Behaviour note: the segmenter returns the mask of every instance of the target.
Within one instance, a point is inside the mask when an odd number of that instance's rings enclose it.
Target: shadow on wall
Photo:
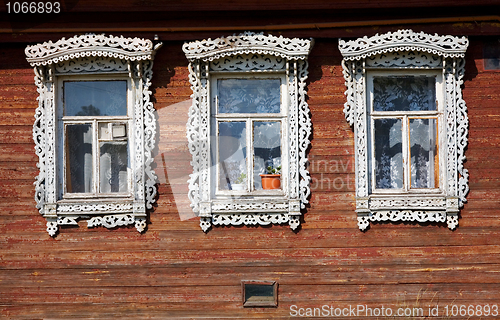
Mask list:
[[[157,126],[159,134],[158,144],[154,153],[154,157],[156,164],[156,172],[159,184],[167,186],[167,193],[172,193],[174,202],[172,206],[176,208],[181,221],[197,217],[190,206],[190,202],[188,198],[188,184],[189,174],[193,171],[190,163],[192,158],[188,148],[188,144],[186,136],[186,124],[188,120],[188,110],[192,103],[190,99],[168,106],[156,111],[157,115]]]

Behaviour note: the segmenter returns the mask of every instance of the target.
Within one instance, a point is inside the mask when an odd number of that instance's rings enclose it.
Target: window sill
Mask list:
[[[399,221],[432,222],[446,223],[451,230],[455,229],[458,223],[459,201],[457,197],[450,197],[442,194],[438,195],[434,194],[388,194],[382,195],[378,194],[363,198],[357,198],[356,203],[356,210],[358,218],[358,227],[362,230],[366,230],[369,226],[370,222],[378,222],[390,221],[395,222]]]

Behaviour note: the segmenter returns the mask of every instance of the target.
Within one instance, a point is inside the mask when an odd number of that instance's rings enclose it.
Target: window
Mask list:
[[[62,94],[59,123],[59,128],[64,134],[59,150],[63,150],[62,172],[59,176],[64,178],[63,183],[64,198],[84,196],[100,197],[121,195],[129,197],[131,188],[131,170],[128,139],[129,135],[127,128],[131,126],[130,108],[127,101],[131,100],[128,93],[128,84],[126,80],[83,81],[60,80],[60,92]]]
[[[375,72],[367,71],[368,103],[368,113],[370,117],[369,130],[370,152],[370,163],[373,167],[370,180],[372,193],[394,192],[409,193],[416,192],[421,193],[440,192],[440,188],[439,141],[438,126],[442,121],[442,96],[442,82],[440,74],[436,73],[409,72],[401,73]]]
[[[483,52],[484,70],[500,70],[500,38],[493,38],[485,41],[483,45]]]
[[[371,221],[394,221],[447,222],[449,229],[457,227],[459,208],[463,206],[468,192],[468,171],[463,166],[467,142],[468,122],[465,103],[462,98],[461,88],[465,62],[463,58],[468,44],[467,39],[448,36],[429,35],[408,30],[401,30],[396,32],[350,41],[339,40],[339,48],[344,57],[342,64],[347,88],[344,112],[349,123],[354,126],[356,167],[356,208],[359,229],[367,229]]]
[[[26,47],[27,61],[35,68],[35,83],[40,94],[33,132],[41,172],[37,178],[35,199],[40,212],[47,220],[47,230],[52,237],[57,234],[60,225],[77,225],[77,219],[88,218],[88,227],[103,226],[110,228],[125,225],[134,224],[139,232],[145,231],[146,223],[146,209],[151,209],[156,193],[155,176],[150,166],[152,159],[151,152],[154,147],[155,124],[152,104],[149,100],[152,71],[152,57],[161,44],[155,46],[148,40],[89,34],[61,40],[55,43],[45,43]]]
[[[281,92],[287,92],[284,83],[284,77],[278,78],[222,78],[214,77],[214,103],[212,107],[212,140],[216,143],[214,160],[216,172],[216,194],[241,194],[256,193],[265,190],[267,194],[273,190],[283,195],[281,183],[276,184],[275,189],[264,189],[262,183],[262,175],[273,169],[280,173],[285,171],[282,164],[283,134],[282,128],[286,129],[286,105],[282,105]]]
[[[193,210],[199,216],[202,229],[206,232],[213,225],[267,225],[273,223],[289,223],[294,230],[299,226],[301,211],[308,202],[310,177],[306,167],[305,153],[308,146],[311,129],[309,110],[305,98],[305,81],[307,77],[307,57],[312,44],[310,40],[290,39],[246,32],[242,34],[219,39],[186,43],[183,48],[190,63],[190,79],[193,90],[193,102],[187,127],[189,147],[193,157],[193,173],[189,182],[189,196]]]
[[[278,283],[275,281],[244,280],[242,281],[242,299],[244,307],[276,307],[278,304]]]

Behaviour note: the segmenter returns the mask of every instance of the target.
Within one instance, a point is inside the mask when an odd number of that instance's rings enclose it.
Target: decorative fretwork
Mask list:
[[[252,200],[232,199],[234,200],[222,201],[214,201],[211,207],[212,211],[217,212],[284,212],[288,211],[289,206],[288,201],[284,201],[262,202],[258,200]]]
[[[368,228],[370,222],[418,222],[422,223],[427,222],[437,222],[442,223],[447,222],[447,216],[446,212],[442,211],[411,210],[392,210],[388,211],[375,211],[369,215],[358,215],[358,226],[362,231]],[[455,226],[449,225],[449,229],[454,229],[456,225]]]
[[[427,198],[413,197],[403,198],[392,197],[388,198],[379,199],[375,198],[370,200],[370,208],[374,209],[385,208],[443,208],[446,204],[446,200],[443,198]]]
[[[55,70],[56,74],[88,73],[101,72],[128,72],[129,65],[126,60],[119,59],[115,58],[99,57],[83,57],[68,61],[63,61],[55,64]]]
[[[270,70],[285,70],[286,66],[286,59],[284,58],[259,54],[241,54],[234,57],[228,58],[222,58],[210,62],[210,71],[247,71]]]
[[[128,212],[133,209],[133,205],[130,203],[106,203],[104,202],[90,203],[86,203],[64,204],[58,204],[58,213],[78,213],[82,212],[91,213],[114,212]]]
[[[212,61],[224,57],[232,57],[241,54],[253,54],[277,56],[290,60],[295,60],[299,59],[306,60],[313,44],[311,40],[294,38],[292,39],[281,36],[278,37],[261,33],[246,32],[241,34],[218,38],[192,42],[184,44],[183,49],[187,58],[191,61],[197,60],[208,61]]]
[[[292,229],[296,229],[300,224],[301,209],[305,208],[310,194],[310,177],[307,168],[306,151],[310,144],[310,136],[312,128],[309,108],[306,101],[307,58],[312,45],[311,40],[294,39],[246,32],[239,35],[193,42],[184,44],[183,49],[189,61],[189,79],[193,93],[187,126],[188,147],[192,155],[193,172],[190,176],[188,196],[193,210],[200,218],[200,226],[205,233],[213,225],[260,225],[289,223]],[[246,74],[283,73],[287,80],[287,102],[288,114],[287,153],[284,158],[288,163],[288,169],[284,196],[256,196],[240,198],[220,199],[214,196],[211,189],[210,149],[210,103],[209,96],[211,74],[219,72],[237,72]]]
[[[39,158],[38,165],[40,171],[35,182],[35,197],[36,205],[40,212],[47,220],[47,230],[51,236],[57,235],[58,225],[74,225],[78,219],[93,216],[88,226],[98,226],[113,227],[135,223],[137,230],[142,233],[146,226],[146,208],[151,209],[156,197],[156,177],[151,167],[153,161],[152,152],[155,146],[156,124],[153,105],[150,99],[150,91],[154,53],[162,44],[154,46],[151,40],[88,34],[58,41],[55,43],[49,42],[27,47],[25,51],[28,61],[34,67],[36,87],[39,95],[33,128],[33,137],[35,144],[35,152]],[[77,75],[82,73],[100,75],[127,73],[135,90],[133,122],[134,148],[130,153],[134,157],[133,178],[133,198],[116,198],[111,202],[97,198],[67,199],[63,201],[59,198],[60,190],[56,190],[56,174],[58,170],[56,133],[57,121],[55,85],[57,76]]]
[[[107,228],[112,228],[134,224],[138,232],[143,232],[146,226],[146,222],[144,218],[138,218],[131,214],[125,214],[121,215],[108,215],[104,216],[94,217],[88,220],[88,228],[99,226],[103,226]]]
[[[347,100],[344,107],[345,118],[354,127],[356,168],[356,208],[359,229],[365,230],[371,221],[389,221],[446,222],[451,230],[458,226],[458,213],[466,199],[468,191],[468,171],[464,167],[468,130],[467,108],[462,97],[461,86],[463,82],[465,60],[464,56],[469,42],[466,37],[430,35],[422,32],[416,33],[411,30],[400,30],[396,32],[360,38],[352,41],[339,40],[339,48],[344,58],[342,62],[343,72],[347,89],[345,93]],[[440,156],[444,157],[446,166],[442,171],[440,178],[444,180],[442,193],[436,194],[423,193],[399,197],[391,193],[372,195],[370,189],[368,168],[369,160],[368,147],[369,139],[368,128],[366,72],[373,69],[394,70],[407,70],[410,75],[413,69],[431,70],[442,69],[444,81],[444,123],[442,135],[446,136],[444,145],[440,146]]]
[[[241,213],[239,214],[232,214],[228,215],[220,214],[214,214],[212,218],[212,223],[215,225],[262,225],[277,224],[281,224],[289,222],[289,218],[287,214],[283,213],[279,214],[263,213],[258,213],[254,214],[250,213],[247,214]]]
[[[438,55],[433,55],[416,51],[411,51],[409,52],[392,52],[375,56],[371,56],[366,58],[366,68],[386,68],[390,67],[407,68],[416,68],[414,69],[423,68],[442,68],[442,58]]]
[[[152,41],[146,39],[117,37],[111,35],[107,36],[103,34],[84,34],[86,35],[75,36],[68,39],[63,38],[54,43],[50,41],[27,47],[25,53],[28,61],[33,67],[51,65],[63,61],[74,60],[83,57],[102,57],[117,58],[121,60],[133,61],[152,60],[158,47],[154,47]]]
[[[360,60],[368,57],[391,52],[422,52],[447,58],[463,58],[468,45],[468,41],[467,37],[444,36],[427,34],[423,32],[417,33],[407,29],[374,36],[359,38],[352,41],[339,40],[339,48],[345,60]]]

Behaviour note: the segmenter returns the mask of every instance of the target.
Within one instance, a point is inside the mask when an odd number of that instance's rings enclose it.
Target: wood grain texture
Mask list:
[[[109,230],[102,227],[88,229],[84,220],[75,227],[63,227],[57,237],[51,239],[46,232],[45,221],[35,208],[33,183],[38,172],[31,133],[37,95],[31,69],[24,61],[22,45],[2,45],[0,50],[8,59],[0,59],[0,311],[3,317],[13,319],[90,319],[94,318],[151,319],[290,318],[290,307],[319,308],[324,305],[339,307],[362,304],[367,307],[413,307],[457,304],[500,304],[500,208],[500,72],[482,71],[482,37],[471,37],[463,92],[470,118],[469,146],[466,152],[471,190],[461,211],[458,230],[450,231],[444,224],[374,223],[366,233],[359,231],[354,210],[354,133],[344,118],[345,89],[336,39],[317,39],[309,60],[308,99],[313,121],[313,140],[308,154],[312,181],[312,194],[299,231],[293,233],[288,226],[248,227],[215,227],[206,234],[201,231],[198,219],[183,215],[189,206],[187,182],[191,169],[185,129],[191,93],[188,81],[187,63],[181,50],[182,41],[166,42],[156,56],[152,89],[159,127],[154,167],[159,179],[157,204],[150,213],[147,232],[139,235],[133,226]],[[279,282],[278,308],[242,308],[240,280],[270,280]]]

